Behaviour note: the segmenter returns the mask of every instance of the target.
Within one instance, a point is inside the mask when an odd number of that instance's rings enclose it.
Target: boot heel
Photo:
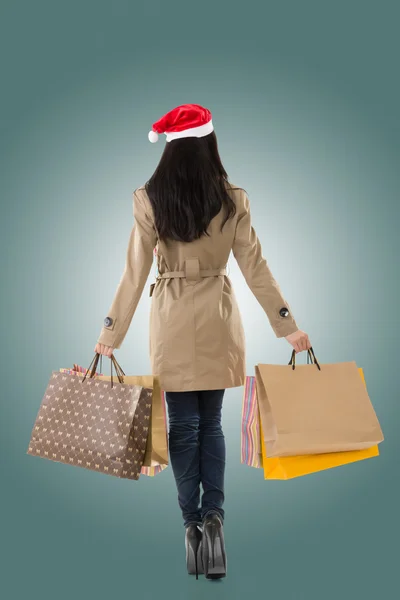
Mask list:
[[[197,529],[190,527],[186,532],[185,540],[186,552],[186,558],[187,572],[190,574],[196,574],[196,579],[198,579],[198,575],[204,573],[202,562],[202,536],[201,532]]]
[[[193,548],[192,545],[189,544],[187,551],[187,570],[189,574],[196,574],[196,579],[198,579],[198,563],[199,565],[198,556],[198,549]]]
[[[215,522],[213,523],[208,523],[204,526],[203,533],[203,553],[204,571],[206,578],[211,579],[221,578],[226,576],[226,557],[224,545],[224,540],[221,525]]]

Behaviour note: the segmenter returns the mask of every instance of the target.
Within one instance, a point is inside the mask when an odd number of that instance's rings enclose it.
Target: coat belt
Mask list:
[[[196,256],[195,258],[189,258],[185,260],[185,269],[182,271],[170,271],[160,274],[156,277],[156,281],[161,279],[176,278],[186,278],[187,281],[195,282],[204,277],[218,276],[227,274],[226,268],[216,269],[200,270],[199,265],[199,260]],[[150,297],[153,294],[155,283],[150,285]]]
[[[226,268],[214,269],[200,270],[199,266],[199,262],[198,258],[189,258],[185,260],[185,269],[182,271],[171,271],[160,274],[157,277],[157,279],[171,278],[185,278],[189,281],[198,281],[200,278],[205,277],[217,276],[226,274]]]

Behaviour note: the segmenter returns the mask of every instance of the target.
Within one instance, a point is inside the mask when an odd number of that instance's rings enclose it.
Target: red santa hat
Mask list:
[[[152,129],[148,134],[149,141],[153,143],[158,141],[158,134],[165,133],[167,142],[171,141],[178,138],[191,137],[202,137],[209,134],[213,131],[212,115],[208,109],[196,104],[185,104],[177,107],[168,112],[152,125]]]

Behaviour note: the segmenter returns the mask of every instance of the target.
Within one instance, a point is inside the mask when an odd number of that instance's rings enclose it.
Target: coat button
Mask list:
[[[112,318],[108,317],[107,316],[104,320],[104,325],[107,327],[111,326],[113,322]]]
[[[284,307],[280,309],[279,313],[281,317],[287,317],[289,314],[288,308]]]

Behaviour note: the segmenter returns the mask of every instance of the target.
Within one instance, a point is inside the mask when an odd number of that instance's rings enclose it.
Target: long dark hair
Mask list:
[[[146,182],[145,187],[153,209],[155,224],[160,240],[174,239],[178,241],[189,242],[209,234],[207,230],[211,220],[225,207],[225,216],[221,226],[221,232],[227,220],[235,215],[237,207],[226,189],[230,187],[227,174],[223,166],[219,155],[216,135],[214,131],[200,138],[195,137],[179,138],[166,143],[161,159],[152,177]]]

